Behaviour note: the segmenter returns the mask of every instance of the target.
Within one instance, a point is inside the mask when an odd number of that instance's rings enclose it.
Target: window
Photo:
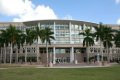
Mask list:
[[[77,29],[79,29],[78,25],[75,25],[75,29],[79,30]]]
[[[13,49],[13,53],[16,53],[15,49],[14,51]]]
[[[23,53],[25,53],[25,50],[23,50]]]
[[[27,52],[30,52],[30,50],[27,50]]]
[[[18,49],[18,54],[20,52]]]
[[[30,48],[27,48],[27,52],[30,52]]]
[[[56,53],[60,54],[69,53],[70,53],[70,49],[68,48],[64,48],[66,49],[56,49]]]

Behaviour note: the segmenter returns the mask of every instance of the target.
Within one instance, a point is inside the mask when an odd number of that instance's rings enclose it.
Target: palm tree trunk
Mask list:
[[[89,43],[87,47],[86,46],[87,50],[87,62],[89,65]]]
[[[108,42],[106,42],[107,53],[108,57],[108,64],[110,61],[110,57],[109,53]]]
[[[100,39],[100,48],[101,58],[101,62],[105,61],[103,59],[103,52],[102,45],[102,41]]]
[[[6,45],[4,43],[4,64],[6,64]]]
[[[18,63],[18,48],[16,48],[16,63]]]
[[[2,63],[2,48],[0,48],[1,52],[0,57],[0,63]]]
[[[27,62],[27,46],[26,44],[25,51],[25,65]]]
[[[11,45],[10,48],[11,48],[10,57],[10,63],[11,65],[12,61],[13,49],[12,43],[9,45]]]
[[[37,62],[39,65],[39,51],[38,40],[37,41],[37,47],[36,51],[37,55]]]
[[[48,45],[46,40],[46,55],[47,63],[46,61],[47,65],[48,66],[49,66],[49,62],[48,51]]]

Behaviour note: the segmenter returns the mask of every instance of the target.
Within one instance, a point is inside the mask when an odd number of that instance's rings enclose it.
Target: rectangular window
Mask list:
[[[70,50],[68,49],[56,49],[56,53],[58,54],[69,53],[70,53]]]

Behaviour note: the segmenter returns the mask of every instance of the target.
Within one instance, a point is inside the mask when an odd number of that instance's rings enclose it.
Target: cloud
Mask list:
[[[116,4],[120,4],[120,0],[115,0],[116,2]],[[120,25],[120,17],[117,21],[117,24]]]
[[[57,17],[54,12],[50,7],[42,5],[38,5],[40,6],[37,6],[34,10],[27,12],[23,14],[18,15],[18,18],[14,18],[13,22],[14,21],[18,21],[16,22],[20,21],[24,21],[35,20],[48,19],[57,19]]]
[[[73,20],[73,17],[70,15],[65,15],[67,16],[63,17],[63,19],[68,20]]]
[[[118,5],[120,2],[120,0],[115,0]]]
[[[120,26],[120,19],[118,19],[117,21],[117,25],[118,23]]]
[[[24,0],[11,0],[13,1],[9,0],[0,0],[0,12],[5,15],[13,16],[25,13],[26,12],[33,10],[33,7],[36,5],[33,5],[31,1],[27,0],[22,1]]]
[[[13,1],[9,0],[0,0],[0,13],[4,15],[16,17],[12,20],[14,21],[18,21],[16,22],[23,21],[34,20],[49,19],[56,19],[58,18],[54,11],[53,12],[53,8],[52,10],[49,6],[42,5],[39,5],[37,6],[32,3],[32,1],[28,0],[11,0]]]

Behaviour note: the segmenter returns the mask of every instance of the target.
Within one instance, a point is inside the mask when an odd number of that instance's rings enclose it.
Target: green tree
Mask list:
[[[105,30],[105,34],[103,36],[104,39],[103,44],[104,46],[107,50],[108,58],[108,62],[110,62],[110,59],[109,48],[113,46],[112,45],[111,41],[113,41],[114,36],[113,32],[114,32],[111,27],[110,27],[106,25],[105,28],[104,32]]]
[[[26,29],[25,33],[23,37],[23,41],[24,39],[23,43],[24,41],[26,45],[25,52],[25,64],[27,61],[27,46],[28,46],[32,45],[34,41],[34,37],[35,35],[33,30],[31,29]]]
[[[4,41],[0,33],[0,63],[2,63],[3,50],[4,45]]]
[[[39,56],[40,58],[39,49],[39,45],[38,40],[41,39],[42,35],[41,30],[37,25],[33,30],[34,38],[37,42],[36,43],[36,49],[37,61],[38,65],[39,63]]]
[[[100,45],[100,50],[101,56],[101,60],[103,63],[103,53],[102,46],[104,39],[103,35],[105,34],[105,26],[101,23],[97,26],[99,27],[94,27],[96,32],[94,33],[96,38],[96,41],[99,41]]]
[[[10,25],[9,28],[6,29],[8,35],[7,35],[9,39],[9,41],[8,41],[10,44],[11,49],[10,56],[10,65],[12,63],[13,53],[13,48],[17,41],[17,36],[19,36],[20,35],[22,31],[18,29],[15,28],[17,27]]]
[[[120,31],[117,31],[114,37],[114,43],[116,46],[116,47],[120,48]]]
[[[83,32],[79,33],[79,35],[83,35],[84,36],[83,45],[84,46],[86,46],[87,52],[87,61],[89,64],[89,55],[88,51],[89,47],[94,45],[94,35],[91,31],[91,27],[89,30],[88,28]]]
[[[4,52],[4,63],[6,63],[6,58],[7,60],[6,55],[7,57],[6,51],[8,44],[8,40],[9,40],[7,31],[5,30],[1,30],[1,36],[0,34],[1,40],[1,44],[4,48],[2,49],[5,49],[1,52]]]
[[[43,44],[45,41],[46,45],[46,56],[47,62],[47,66],[49,66],[50,60],[50,58],[48,48],[48,43],[50,45],[51,44],[51,40],[54,40],[55,39],[53,35],[54,33],[54,31],[53,33],[49,27],[44,27],[46,28],[41,31],[43,35],[41,38],[42,38]]]
[[[17,39],[16,42],[16,61],[15,59],[16,63],[18,63],[18,59],[19,55],[18,54],[18,49],[20,52],[20,48],[24,46],[25,42],[25,34],[23,32],[19,35],[18,35],[16,39]]]

